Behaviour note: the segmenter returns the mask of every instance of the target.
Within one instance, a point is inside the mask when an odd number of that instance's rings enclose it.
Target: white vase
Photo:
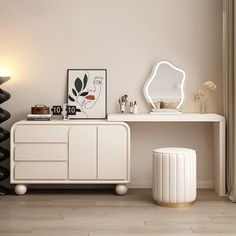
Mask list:
[[[207,106],[206,102],[201,102],[200,105],[200,112],[201,114],[205,114],[206,112],[206,104]]]

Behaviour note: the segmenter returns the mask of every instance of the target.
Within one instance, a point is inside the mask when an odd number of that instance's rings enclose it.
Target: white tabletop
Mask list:
[[[195,113],[190,113],[170,114],[147,114],[143,113],[145,114],[109,114],[108,117],[108,121],[113,121],[134,122],[225,122],[225,118],[222,116],[217,114],[209,113],[205,114]]]

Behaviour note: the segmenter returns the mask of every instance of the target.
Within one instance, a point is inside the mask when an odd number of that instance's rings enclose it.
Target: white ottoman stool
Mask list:
[[[153,150],[153,196],[158,205],[173,207],[181,207],[191,205],[196,198],[196,153],[193,149],[183,148],[169,147],[171,148],[161,148]]]

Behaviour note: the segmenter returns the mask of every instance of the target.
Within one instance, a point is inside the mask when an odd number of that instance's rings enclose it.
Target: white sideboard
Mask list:
[[[16,184],[15,188],[16,194],[24,194],[27,189],[26,184],[94,184],[116,184],[116,193],[122,195],[127,192],[126,183],[130,182],[130,130],[128,125],[122,122],[92,121],[86,121],[70,120],[68,121],[56,120],[50,121],[21,121],[14,124],[11,129],[11,162],[10,166],[11,172],[11,183]]]
[[[225,184],[226,177],[225,174],[225,118],[217,114],[203,114],[193,113],[185,114],[187,113],[173,114],[166,114],[161,114],[108,114],[108,121],[115,122],[113,121],[122,122],[126,122],[130,123],[137,122],[160,122],[189,123],[187,122],[198,123],[205,122],[213,124],[213,147],[208,147],[213,149],[213,180],[214,190],[221,196],[225,196],[226,191]],[[145,140],[146,143],[149,140]]]

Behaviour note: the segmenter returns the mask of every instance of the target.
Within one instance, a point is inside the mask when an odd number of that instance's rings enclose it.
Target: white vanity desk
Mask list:
[[[221,196],[225,196],[225,121],[224,117],[217,114],[201,114],[194,113],[190,114],[160,114],[156,115],[148,114],[108,114],[108,121],[112,121],[135,122],[192,122],[196,123],[201,122],[206,122],[213,123],[213,136],[214,140],[213,153],[213,170],[214,186],[214,190]]]

